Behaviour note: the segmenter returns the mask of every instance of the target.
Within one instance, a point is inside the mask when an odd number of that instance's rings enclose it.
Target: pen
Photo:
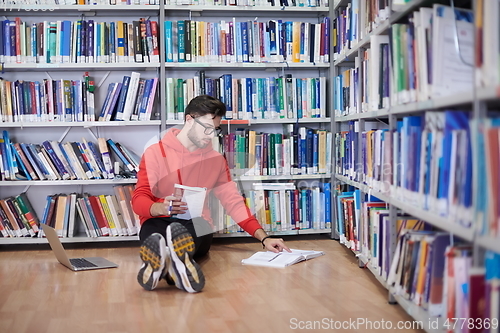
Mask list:
[[[168,215],[171,215],[172,211],[172,207],[173,209],[172,204],[172,200],[170,200],[169,203]]]

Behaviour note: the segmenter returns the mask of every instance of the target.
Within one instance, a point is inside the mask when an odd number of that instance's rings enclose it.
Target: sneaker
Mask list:
[[[172,285],[175,286],[180,289],[185,291],[179,276],[176,271],[173,264],[173,260],[170,254],[170,250],[167,246],[166,251],[167,249],[167,254],[165,262],[165,267],[166,271],[165,278],[167,282],[168,285]]]
[[[140,257],[143,263],[138,273],[137,279],[140,285],[145,289],[149,291],[155,289],[158,283],[166,274],[165,263],[167,256],[167,251],[165,239],[160,233],[154,233],[148,237],[140,248]]]
[[[195,244],[191,235],[185,227],[181,223],[174,222],[169,225],[166,231],[167,239],[167,243],[170,253],[172,259],[172,263],[169,268],[169,273],[178,288],[191,293],[200,292],[203,288],[205,284],[205,279],[200,266],[192,259],[195,251]]]

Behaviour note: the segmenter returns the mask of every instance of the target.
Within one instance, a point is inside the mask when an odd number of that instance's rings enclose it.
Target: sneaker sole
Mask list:
[[[139,271],[137,278],[140,285],[145,289],[150,291],[156,288],[165,267],[165,260],[167,253],[165,239],[159,234],[153,234],[146,239],[140,249],[140,257],[144,264]]]
[[[205,279],[200,266],[192,259],[195,249],[194,240],[186,228],[179,223],[174,222],[167,227],[167,242],[173,262],[176,275],[179,277],[185,290],[191,293],[200,292],[203,288],[205,284]]]

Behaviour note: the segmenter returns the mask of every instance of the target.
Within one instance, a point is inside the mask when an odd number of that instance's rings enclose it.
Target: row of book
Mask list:
[[[467,228],[473,224],[472,180],[473,170],[470,123],[468,113],[459,111],[427,112],[423,116],[408,116],[397,122],[397,129],[393,131],[383,128],[371,128],[370,123],[366,123],[362,135],[362,141],[358,143],[358,122],[350,122],[348,131],[339,132],[335,138],[338,149],[336,157],[336,172],[368,185],[376,190],[391,194],[403,201],[445,217]],[[356,149],[361,149],[362,153],[358,155]]]
[[[109,84],[106,96],[98,117],[99,121],[121,120],[144,121],[151,119],[156,93],[158,82],[158,78],[148,79],[140,78],[140,72],[132,72],[130,76],[124,76],[122,82],[114,82]]]
[[[357,43],[367,36],[371,32],[386,20],[387,20],[391,12],[389,8],[389,0],[351,0],[345,7],[341,7],[340,12],[333,21],[333,37],[332,52],[334,60],[336,60],[348,51],[357,45]]]
[[[190,5],[213,6],[253,6],[308,7],[328,7],[328,0],[280,0],[279,2],[274,0],[231,0],[227,1],[211,0],[165,0],[164,5]],[[24,10],[35,10],[41,7],[50,6],[49,9],[61,5],[116,5],[123,6],[160,5],[160,0],[25,0],[21,3]],[[20,6],[18,2],[10,0],[2,2],[6,9],[16,9]],[[31,8],[25,8],[29,6]]]
[[[390,87],[391,73],[389,69],[390,51],[389,44],[387,41],[388,37],[384,35],[375,35],[370,37],[370,48],[363,52],[362,62],[359,57],[355,57],[354,67],[345,70],[339,75],[335,77],[335,96],[334,105],[335,115],[338,117],[357,113],[359,109],[357,95],[361,94],[360,104],[361,112],[365,112],[388,108],[390,105]],[[362,70],[363,76],[360,75]]]
[[[405,216],[397,215],[394,224],[389,215],[389,208],[386,203],[373,196],[365,194],[344,184],[338,191],[336,196],[337,212],[337,227],[341,242],[367,260],[367,266],[386,283],[391,293],[402,297],[423,309],[429,318],[440,318],[433,329],[441,327],[445,330],[455,332],[467,332],[462,330],[466,325],[461,322],[453,322],[460,318],[489,318],[490,322],[484,321],[486,331],[494,327],[498,327],[498,290],[491,289],[500,279],[499,271],[500,255],[487,251],[484,267],[471,269],[471,245],[462,244],[449,233],[433,230],[432,226],[422,221]],[[481,329],[482,320],[473,327]],[[396,243],[395,250],[391,248]]]
[[[47,196],[42,223],[52,226],[56,231],[59,237],[73,237],[83,233],[88,237],[119,236],[129,236],[136,235],[140,229],[140,223],[138,215],[132,210],[131,203],[131,199],[133,191],[133,185],[117,185],[113,187],[114,195],[91,195],[86,193],[82,194],[73,193],[67,194],[59,194]],[[44,233],[40,232],[37,236],[42,237]]]
[[[332,133],[321,129],[316,130],[300,126],[298,130],[287,133],[262,133],[242,128],[236,129],[235,133],[231,133],[224,136],[222,142],[222,148],[229,167],[238,175],[260,176],[271,175],[300,175],[327,174],[331,172],[330,160],[332,144]]]
[[[329,0],[260,0],[166,0],[165,3],[167,5],[190,5],[213,6],[255,6],[288,7],[329,7]]]
[[[20,80],[12,81],[0,79],[0,111],[2,122],[32,122],[65,121],[69,122],[78,121],[90,121],[94,119],[95,107],[94,93],[89,90],[88,81],[82,80],[55,80],[45,79],[42,81],[34,81]]]
[[[184,120],[184,108],[193,97],[204,94],[219,98],[226,106],[226,119],[274,119],[323,118],[328,117],[326,101],[327,86],[325,77],[311,78],[294,78],[291,74],[287,74],[283,77],[253,78],[234,78],[232,74],[224,74],[218,78],[207,78],[204,71],[199,71],[193,79],[166,78],[166,104],[167,119]]]
[[[321,23],[314,23],[294,21],[271,20],[262,22],[256,21],[238,21],[234,18],[228,21],[211,22],[188,20],[164,22],[166,62],[195,62],[258,63],[262,62],[319,63],[329,63],[330,43],[330,21],[329,17],[324,17]]]
[[[331,211],[331,183],[319,183],[313,186],[308,187],[302,186],[298,189],[294,183],[254,183],[251,190],[245,191],[245,201],[251,212],[261,223],[264,229],[269,232],[274,232],[307,229],[330,229],[332,216]],[[217,217],[218,224],[215,227],[217,232],[222,233],[240,232],[243,230],[226,214],[220,203],[210,203],[216,207],[211,209]]]
[[[473,62],[474,44],[473,40],[474,30],[472,11],[455,8],[456,15],[451,7],[436,4],[431,8],[423,7],[409,15],[407,22],[392,25],[390,35],[370,36],[370,48],[363,52],[363,58],[356,57],[353,68],[344,71],[335,78],[335,115],[340,116],[362,112],[374,111],[396,105],[444,97],[470,91],[473,86]],[[356,98],[358,91],[362,91],[360,108]],[[458,50],[455,44],[455,35],[457,36]],[[497,76],[497,70],[488,70]],[[359,75],[362,68],[363,76]]]
[[[500,292],[496,287],[500,281],[499,266],[500,268],[500,254],[487,251],[485,257],[485,265],[480,268],[472,266],[472,246],[453,242],[453,238],[449,233],[408,230],[400,234],[387,282],[394,292],[426,310],[431,318],[439,317],[442,328],[449,332],[470,332],[474,331],[495,332],[498,328],[498,318],[500,313],[498,300],[500,296]]]
[[[0,233],[2,237],[34,237],[39,231],[39,220],[34,210],[26,193],[24,192],[20,194],[12,197],[5,198],[0,200]]]
[[[94,20],[60,21],[47,21],[32,23],[26,23],[16,16],[15,20],[0,20],[0,63],[35,63],[48,64],[71,63],[125,63],[129,62],[140,63],[160,63],[159,47],[158,22],[143,18],[128,23],[123,21],[109,22],[98,22]]]
[[[96,112],[93,81],[90,80],[87,72],[82,80],[53,80],[45,79],[41,81],[11,81],[0,79],[0,114],[3,122],[50,122],[54,121],[75,122],[122,120],[144,121],[151,119],[158,83],[158,78],[146,79],[140,77],[140,72],[133,72],[129,75],[124,76],[122,82],[113,82],[108,85],[107,93],[102,106]]]
[[[11,142],[8,131],[4,131],[0,141],[0,162],[1,180],[64,180],[113,179],[125,176],[130,178],[135,176],[139,168],[140,158],[133,151],[110,139],[98,138],[98,145],[83,138],[81,142],[60,142],[47,140],[40,144],[20,143]]]
[[[83,233],[88,237],[113,236],[127,236],[136,235],[140,229],[140,222],[138,216],[133,211],[131,205],[131,198],[133,190],[133,185],[115,185],[114,190],[115,195],[101,195],[95,196],[87,194],[63,194],[47,195],[42,219],[39,219],[31,204],[26,192],[0,200],[0,233],[2,237],[45,237],[40,227],[40,223],[49,225],[55,229],[59,237],[73,237]]]
[[[17,1],[13,0],[5,0],[1,3],[3,3],[5,10],[17,10],[20,6],[22,10],[32,11],[53,10],[59,8],[60,5],[70,6],[75,5],[120,5],[124,6],[127,5],[131,6],[150,5],[160,5],[160,0],[88,0],[23,0],[21,4]]]

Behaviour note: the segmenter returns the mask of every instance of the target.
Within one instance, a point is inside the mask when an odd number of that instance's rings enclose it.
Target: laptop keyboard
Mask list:
[[[83,268],[92,267],[96,267],[98,266],[94,264],[87,260],[83,258],[72,258],[74,259],[70,259],[71,264],[76,268]]]

